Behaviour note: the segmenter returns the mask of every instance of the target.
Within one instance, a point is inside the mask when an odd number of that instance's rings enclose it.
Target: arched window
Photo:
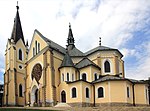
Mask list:
[[[89,98],[89,88],[86,88],[86,98]]]
[[[82,80],[85,81],[86,81],[86,74],[84,72],[82,75]]]
[[[19,97],[23,97],[23,90],[22,92],[23,88],[22,90],[22,85],[20,83],[19,88]]]
[[[67,81],[69,81],[69,73],[67,73]]]
[[[76,98],[77,97],[76,94],[76,88],[74,88],[76,87],[72,88],[72,98]]]
[[[35,48],[33,46],[33,56],[35,56]]]
[[[127,86],[127,96],[129,99],[130,95],[129,86],[128,88]]]
[[[19,60],[22,60],[22,51],[23,50],[19,49]]]
[[[97,74],[95,72],[94,76],[94,80],[97,80]]]
[[[62,74],[62,81],[64,81],[64,74]]]
[[[40,43],[38,43],[38,52],[40,52]]]
[[[35,54],[37,54],[37,41],[35,41]]]
[[[99,87],[98,90],[98,98],[100,98],[104,97],[104,92],[102,87]]]
[[[105,72],[110,72],[110,63],[107,61],[106,60],[104,64]]]

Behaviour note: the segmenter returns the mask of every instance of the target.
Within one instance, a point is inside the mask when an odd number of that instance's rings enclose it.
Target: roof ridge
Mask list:
[[[98,68],[101,68],[92,61],[88,58],[86,57],[85,57],[75,65],[77,68],[82,68],[87,66],[92,65]],[[85,63],[84,61],[85,59]],[[82,62],[83,62],[83,63],[82,64]]]
[[[36,29],[35,28],[35,32],[37,32],[40,36],[49,46],[49,47],[53,48],[58,51],[59,51],[64,54],[66,53],[66,49],[62,46],[53,41],[48,38],[44,36]]]

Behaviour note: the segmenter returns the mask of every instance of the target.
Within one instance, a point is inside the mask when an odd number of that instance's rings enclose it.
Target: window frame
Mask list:
[[[104,87],[100,86],[99,88],[98,86],[97,93],[97,97],[100,98],[104,98]],[[100,92],[98,91],[102,91],[102,95]],[[101,89],[103,90],[100,90]]]
[[[90,98],[90,91],[88,87],[86,87],[85,90],[85,96],[86,98]],[[88,91],[88,92],[87,93],[87,91]]]
[[[21,61],[23,61],[23,52],[21,48],[19,48],[18,53],[18,59]]]
[[[70,79],[69,74],[67,71],[67,77],[66,81],[69,81],[69,77]]]
[[[127,88],[127,98],[130,98],[130,89],[128,85]]]
[[[38,52],[40,52],[40,43],[38,43]]]
[[[111,65],[109,60],[106,60],[104,63],[104,72],[107,73],[111,73]],[[108,63],[108,64],[107,65],[107,63]]]
[[[97,80],[98,78],[97,73],[94,73],[94,80]],[[96,77],[96,78],[95,79],[95,77]]]
[[[19,97],[23,97],[23,88],[22,84],[19,84]]]
[[[77,98],[77,88],[75,87],[74,86],[71,90],[72,94],[71,92],[72,95],[70,96],[73,98]]]
[[[82,77],[81,75],[83,81],[87,81],[87,74],[86,73],[82,73]],[[84,78],[83,74],[84,76],[85,74],[85,80]]]
[[[37,50],[37,39],[35,42],[35,55],[36,55],[38,51]]]

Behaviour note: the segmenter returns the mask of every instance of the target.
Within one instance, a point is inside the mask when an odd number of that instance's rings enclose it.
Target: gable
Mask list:
[[[49,45],[41,38],[41,37],[37,32],[35,29],[33,36],[30,46],[28,54],[28,60],[30,60],[33,56],[34,58],[34,54],[35,55],[40,51]],[[40,45],[40,49],[39,47],[40,50],[38,52],[38,43]],[[36,44],[37,44],[37,45],[36,46]],[[37,50],[37,51],[36,52],[36,50]]]

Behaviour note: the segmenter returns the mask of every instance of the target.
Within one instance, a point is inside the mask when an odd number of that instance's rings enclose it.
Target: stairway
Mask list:
[[[66,103],[58,103],[58,104],[53,107],[72,107]]]

